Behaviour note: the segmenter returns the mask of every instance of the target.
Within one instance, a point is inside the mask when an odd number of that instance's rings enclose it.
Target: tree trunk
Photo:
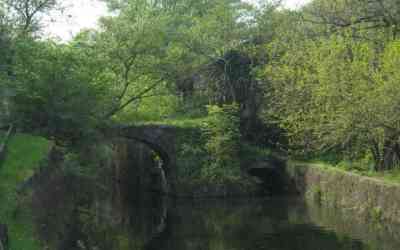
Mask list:
[[[396,137],[390,137],[385,140],[382,153],[380,157],[379,161],[377,165],[377,170],[380,171],[390,170],[396,167],[400,162],[400,145]]]
[[[374,169],[375,171],[379,171],[380,159],[381,159],[379,147],[378,143],[375,140],[374,142],[373,140],[372,145],[371,149],[370,149],[373,155],[374,163]]]

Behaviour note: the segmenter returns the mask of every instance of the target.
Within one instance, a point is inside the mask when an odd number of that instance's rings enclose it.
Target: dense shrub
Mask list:
[[[203,167],[201,175],[205,178],[207,178],[216,182],[223,181],[227,179],[232,179],[239,178],[240,174],[240,170],[239,151],[240,151],[239,108],[237,104],[230,104],[232,105],[214,106],[208,106],[209,117],[203,125],[203,132],[206,139],[205,148],[209,155],[209,162]]]

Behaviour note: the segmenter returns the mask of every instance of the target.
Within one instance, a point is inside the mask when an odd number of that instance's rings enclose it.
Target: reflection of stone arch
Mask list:
[[[166,237],[166,234],[170,233],[169,232],[169,225],[170,225],[168,221],[169,220],[168,209],[168,202],[167,197],[160,197],[158,207],[157,222],[155,226],[153,231],[151,233],[150,239],[149,241],[145,243],[144,250],[150,250],[161,249],[166,246],[164,241],[170,237]]]

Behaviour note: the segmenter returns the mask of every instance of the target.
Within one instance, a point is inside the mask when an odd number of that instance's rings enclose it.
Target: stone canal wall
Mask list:
[[[362,219],[371,220],[379,222],[384,221],[388,221],[400,224],[400,185],[396,184],[387,183],[381,180],[362,176],[341,170],[328,167],[324,167],[317,164],[310,164],[289,162],[287,168],[288,174],[297,190],[299,192],[305,196],[307,200],[313,200],[323,205],[340,208],[348,211]]]

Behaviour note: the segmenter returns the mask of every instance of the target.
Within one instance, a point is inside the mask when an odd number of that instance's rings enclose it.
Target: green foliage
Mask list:
[[[170,115],[174,110],[160,110],[161,103],[176,110],[183,106],[192,107],[188,103],[195,102],[195,97],[202,96],[205,101],[208,97],[204,95],[204,87],[196,84],[213,85],[215,81],[203,82],[202,78],[206,79],[208,73],[203,71],[206,65],[222,59],[227,52],[239,47],[242,41],[246,39],[252,14],[250,5],[238,0],[207,1],[203,2],[178,0],[170,2],[130,1],[118,3],[114,1],[108,1],[111,7],[119,10],[119,14],[115,16],[101,19],[102,32],[83,32],[73,41],[97,62],[95,82],[106,86],[109,91],[109,97],[106,118],[114,117],[125,121],[129,119],[159,120],[159,116]],[[209,96],[215,96],[215,93],[208,93]]]
[[[311,187],[310,188],[307,192],[306,195],[306,197],[309,199],[317,203],[317,204],[321,204],[322,200],[322,194],[323,196],[320,186],[316,185],[315,185]]]
[[[303,156],[312,157],[331,154],[335,165],[341,161],[341,167],[363,170],[369,169],[373,160],[376,171],[395,168],[400,162],[399,134],[399,122],[396,117],[398,95],[397,73],[396,68],[398,53],[398,13],[392,13],[395,2],[390,0],[361,2],[336,0],[332,1],[316,0],[311,2],[299,11],[272,13],[273,17],[270,21],[285,17],[277,29],[273,29],[272,39],[266,43],[268,63],[259,75],[264,80],[266,93],[265,120],[277,122],[288,134],[292,151]],[[384,18],[391,15],[390,19]]]
[[[377,206],[378,207],[374,207],[370,212],[371,219],[376,223],[378,223],[382,222],[383,218],[382,220],[383,213],[382,208]]]
[[[137,124],[155,124],[175,126],[179,128],[196,128],[196,129],[200,128],[203,123],[207,118],[206,117],[194,118],[190,118],[178,116],[170,119],[152,121],[144,122],[140,122]]]
[[[241,0],[200,1],[194,0],[150,1],[144,0],[127,1],[105,0],[116,14],[100,20],[100,29],[83,31],[66,45],[35,37],[41,19],[57,5],[57,1],[7,0],[0,7],[0,124],[13,123],[20,129],[39,132],[59,143],[78,142],[66,156],[64,167],[65,173],[89,181],[99,181],[97,166],[105,166],[113,152],[108,146],[102,147],[95,138],[97,128],[113,119],[125,124],[146,123],[159,123],[172,125],[187,129],[202,128],[202,134],[186,132],[179,136],[178,164],[179,178],[218,183],[236,181],[241,178],[240,166],[271,155],[271,150],[257,148],[245,142],[251,129],[264,145],[283,134],[289,137],[290,150],[304,158],[329,162],[339,169],[399,181],[397,170],[373,173],[372,169],[381,170],[393,169],[400,165],[400,42],[397,38],[400,22],[393,0],[371,1],[315,0],[302,9],[294,11],[284,10],[272,1],[258,10]],[[27,144],[11,142],[9,155],[0,173],[1,200],[15,200],[15,184],[32,174],[39,155],[46,149],[44,140],[28,152],[19,147],[29,146],[34,139],[23,136]],[[279,129],[265,129],[261,137],[260,111],[263,111],[264,121]],[[24,159],[14,156],[13,149],[23,151]],[[11,202],[9,209],[5,213],[9,214],[15,204]],[[87,141],[99,145],[88,147]],[[26,13],[21,12],[22,6],[26,6]],[[12,228],[12,234],[20,230]]]
[[[398,42],[391,42],[387,44],[385,50],[381,53],[370,43],[362,41],[354,41],[350,36],[333,36],[315,41],[308,40],[290,49],[275,63],[268,65],[265,73],[272,86],[269,90],[274,94],[270,102],[271,107],[269,115],[278,116],[281,126],[289,132],[291,143],[306,153],[315,150],[320,151],[338,149],[346,151],[351,159],[358,159],[370,151],[373,155],[377,168],[392,168],[398,160],[397,151],[398,130],[400,131],[398,116],[394,115],[396,111],[398,96],[397,72],[394,68],[397,62]]]
[[[400,22],[400,16],[396,9],[398,3],[394,0],[372,0],[368,1],[350,0],[313,0],[304,9],[305,20],[311,21],[309,23],[315,24],[313,28],[324,34],[331,34],[350,27],[355,39],[373,40],[378,43],[388,40],[397,39]]]
[[[238,0],[204,1],[205,2],[179,0],[166,2],[138,1],[107,1],[111,9],[118,10],[115,15],[102,18],[100,22],[101,30],[87,30],[80,33],[68,45],[61,45],[50,41],[36,40],[32,31],[41,18],[57,5],[57,1],[46,1],[43,6],[38,6],[39,1],[7,0],[7,5],[16,11],[8,15],[16,15],[16,19],[9,19],[12,25],[2,25],[2,36],[10,29],[18,33],[20,24],[24,21],[23,17],[18,17],[19,9],[25,2],[34,15],[32,20],[28,20],[24,35],[12,37],[4,36],[4,51],[11,60],[0,60],[10,72],[0,71],[0,89],[11,89],[12,117],[10,121],[29,131],[37,129],[47,136],[63,141],[77,141],[80,137],[91,133],[93,128],[112,118],[127,123],[170,119],[191,113],[197,117],[206,113],[205,103],[217,96],[233,99],[225,102],[226,104],[241,98],[236,96],[254,88],[239,78],[250,78],[250,59],[242,51],[243,43],[249,35],[250,28],[254,21],[255,10],[250,5]],[[228,78],[235,83],[220,89],[212,89],[218,84],[219,80],[208,78],[208,65],[227,60],[232,50],[246,60],[246,65],[241,65],[241,60],[221,67],[232,68],[217,77]],[[235,88],[234,98],[229,97],[231,86]],[[245,70],[245,76],[234,74]],[[249,99],[254,96],[243,94]]]
[[[30,209],[25,206],[23,210],[19,208],[25,200],[23,196],[17,194],[17,186],[32,176],[42,160],[46,157],[50,148],[50,142],[42,138],[24,134],[16,134],[9,140],[8,149],[4,163],[0,168],[0,198],[2,206],[0,208],[0,221],[9,225],[10,229],[11,250],[18,250],[23,249],[32,250],[41,248],[35,236],[33,220]],[[20,212],[15,216],[17,210]]]
[[[164,95],[145,98],[138,103],[136,107],[131,107],[116,115],[115,118],[117,120],[124,123],[129,123],[133,121],[149,122],[162,121],[174,115],[178,109],[179,105],[179,101],[178,97],[174,95],[168,94],[169,95]],[[154,104],[157,103],[157,105]]]
[[[215,182],[222,182],[225,180],[240,178],[240,162],[239,158],[240,144],[239,117],[239,109],[236,103],[231,105],[223,105],[222,107],[214,106],[208,106],[209,114],[208,118],[203,125],[203,132],[206,139],[205,149],[209,154],[210,159],[207,165],[202,168],[202,176]]]
[[[241,163],[240,156],[250,157],[249,151],[241,151],[241,138],[239,128],[239,108],[237,104],[232,105],[214,106],[208,106],[208,116],[204,118],[192,119],[177,119],[169,121],[163,121],[162,123],[171,124],[183,128],[182,132],[178,136],[178,141],[179,149],[177,165],[179,181],[183,183],[189,182],[196,183],[222,184],[240,181],[243,176],[240,169]],[[252,150],[251,155],[255,155]],[[262,155],[266,152],[262,150]]]
[[[201,179],[201,175],[202,169],[207,164],[208,154],[204,147],[205,143],[204,138],[198,130],[199,125],[197,122],[197,127],[182,127],[187,129],[178,135],[178,141],[179,148],[177,158],[178,159],[177,164],[178,176],[179,182],[192,182]]]
[[[45,16],[50,14],[50,13],[58,8],[61,1],[55,0],[47,0],[43,1],[39,0],[2,0],[0,3],[0,18],[2,13],[2,9],[4,8],[4,16],[10,26],[12,26],[16,34],[20,36],[26,36],[31,35],[40,30],[43,19]]]
[[[92,138],[92,141],[86,141],[69,149],[67,153],[65,153],[62,167],[63,174],[68,177],[79,179],[79,181],[84,182],[90,186],[94,186],[98,185],[102,186],[106,183],[103,183],[106,178],[102,178],[111,175],[112,168],[115,157],[115,153],[113,150],[111,145],[106,141]]]
[[[367,165],[361,165],[364,163],[361,161],[342,161],[336,164],[331,164],[321,161],[315,160],[310,161],[303,161],[297,162],[298,166],[295,167],[316,167],[321,168],[332,171],[341,171],[350,172],[358,175],[370,177],[379,180],[383,181],[387,183],[398,184],[400,183],[400,169],[396,168],[391,170],[381,171],[378,172],[371,168],[371,162]]]
[[[395,168],[397,169],[387,171],[379,172],[370,171],[368,172],[361,172],[361,174],[371,177],[376,178],[378,178],[390,183],[396,183],[396,184],[400,183],[400,173],[399,168]]]
[[[70,46],[58,45],[51,42],[38,42],[26,40],[20,40],[17,45],[17,53],[14,58],[15,62],[14,69],[15,79],[12,83],[12,87],[15,93],[11,100],[13,105],[13,122],[19,126],[28,130],[37,130],[44,131],[47,136],[53,136],[58,139],[67,140],[73,140],[82,135],[86,129],[87,130],[94,126],[97,121],[96,118],[101,111],[97,109],[102,106],[98,102],[104,94],[104,90],[101,86],[91,84],[93,76],[89,70],[85,68],[88,62],[87,58],[76,49]]]
[[[246,143],[241,142],[240,153],[240,159],[241,165],[246,166],[248,166],[253,163],[260,160],[261,159],[267,159],[274,154],[272,150],[269,148],[263,148]]]

